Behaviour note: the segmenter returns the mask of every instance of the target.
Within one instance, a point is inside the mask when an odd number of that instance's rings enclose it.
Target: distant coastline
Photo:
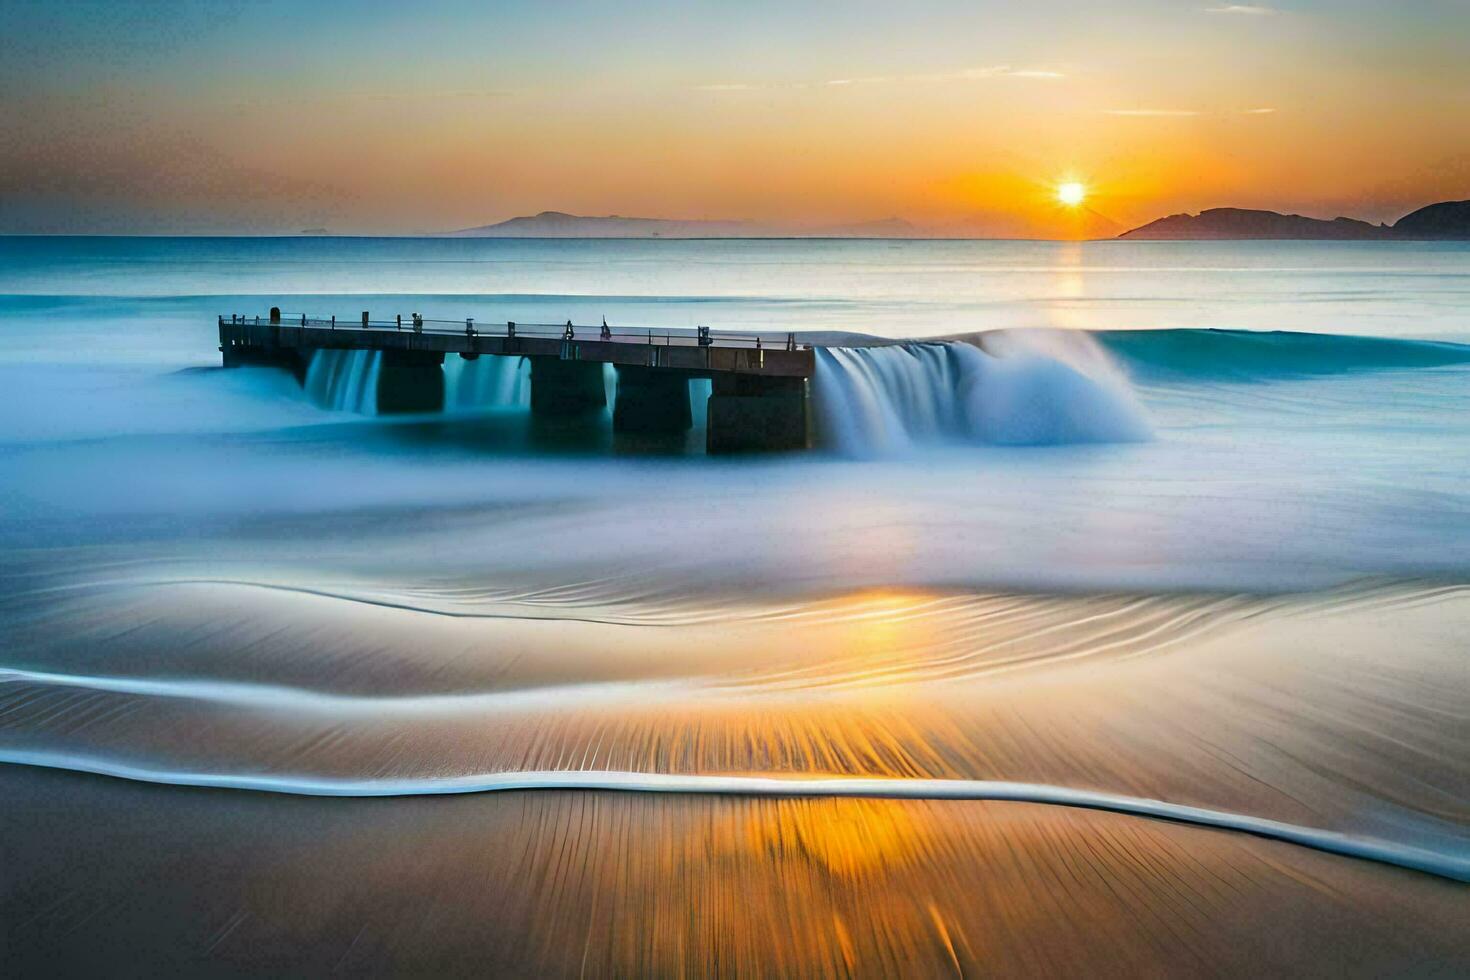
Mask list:
[[[1353,218],[1341,217],[1327,220],[1271,211],[1230,208],[1209,209],[1194,215],[1184,213],[1167,216],[1118,235],[1120,239],[1155,240],[1470,240],[1470,200],[1431,204],[1410,213],[1391,225],[1376,225]]]
[[[867,222],[805,228],[797,226],[766,225],[738,220],[687,220],[618,216],[584,216],[555,211],[544,211],[536,215],[516,217],[502,222],[448,232],[444,237],[497,238],[862,238],[925,238],[923,230],[902,219],[890,218]]]
[[[1391,225],[1372,223],[1344,216],[1328,220],[1264,210],[1217,208],[1194,214],[1183,213],[1167,216],[1117,235],[1117,239],[1144,240],[1470,240],[1470,200],[1431,204],[1412,212]],[[809,227],[769,225],[737,220],[689,220],[618,216],[587,216],[545,210],[539,214],[512,218],[501,222],[456,230],[431,237],[478,238],[778,239],[783,238],[922,239],[963,238],[926,229],[899,218],[840,225]]]

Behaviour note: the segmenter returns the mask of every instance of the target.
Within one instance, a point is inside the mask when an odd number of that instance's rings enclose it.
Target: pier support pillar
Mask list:
[[[616,369],[617,383],[613,417],[613,431],[621,433],[668,434],[685,432],[693,426],[688,377],[676,371],[633,366],[620,366]]]
[[[785,451],[803,449],[808,447],[807,386],[804,378],[795,378],[715,374],[708,409],[706,449],[709,454],[740,452]]]
[[[440,352],[405,350],[384,350],[381,355],[377,391],[377,410],[379,414],[437,412],[443,410],[445,387],[442,365],[444,354]]]
[[[553,417],[567,417],[605,408],[606,398],[602,363],[594,361],[564,360],[553,357],[531,357],[531,406],[533,415]]]

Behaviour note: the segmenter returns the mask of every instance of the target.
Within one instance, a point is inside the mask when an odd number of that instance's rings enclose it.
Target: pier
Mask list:
[[[664,434],[686,432],[692,425],[689,379],[710,379],[706,442],[710,453],[795,450],[809,446],[808,383],[816,368],[812,347],[797,344],[793,333],[774,345],[761,335],[716,333],[702,327],[694,334],[646,328],[595,326],[429,320],[415,314],[374,321],[367,312],[351,319],[285,314],[273,308],[268,316],[219,315],[218,324],[223,366],[268,365],[289,369],[302,380],[317,350],[367,350],[381,352],[375,405],[380,413],[441,411],[444,403],[443,362],[451,354],[471,361],[484,356],[526,358],[530,363],[531,411],[536,416],[568,418],[605,410],[604,365],[612,365],[617,379],[612,414],[614,432]]]

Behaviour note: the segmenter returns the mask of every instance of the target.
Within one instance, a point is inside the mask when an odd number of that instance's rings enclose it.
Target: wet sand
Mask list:
[[[531,771],[1021,781],[1193,806],[1422,849],[1448,867],[1463,865],[1470,817],[1470,732],[1464,722],[1466,589],[1431,583],[1383,583],[1305,596],[1048,596],[872,591],[772,605],[425,594],[336,593],[241,583],[123,579],[31,593],[6,621],[20,652],[0,682],[0,756],[14,762],[37,750],[74,769],[99,762],[143,767],[165,782],[204,778],[244,786],[261,777],[308,794],[348,779],[370,792],[445,791],[490,775]],[[368,799],[157,785],[16,764],[0,766],[0,915],[6,973],[318,975],[324,972],[585,975],[946,975],[975,973],[1461,975],[1470,963],[1466,884],[1394,866],[1184,822],[1026,802],[789,798],[584,790],[513,791]]]
[[[1470,961],[1466,887],[1436,878],[1235,834],[1158,821],[1027,804],[857,800],[772,800],[578,792],[511,793],[439,798],[331,800],[145,785],[70,773],[5,766],[0,774],[5,965],[12,976],[88,972],[142,976],[205,971],[217,975],[356,973],[606,975],[885,973],[915,976],[989,972],[1127,976],[1172,974],[1455,975]]]
[[[705,615],[619,603],[622,622],[605,621],[596,607],[491,608],[471,617],[258,586],[132,584],[35,597],[11,633],[28,658],[0,674],[0,759],[41,752],[65,765],[118,764],[181,776],[277,776],[309,793],[316,782],[462,780],[509,771],[576,771],[1003,780],[1122,794],[1464,853],[1470,821],[1470,739],[1462,709],[1469,685],[1462,646],[1470,593],[1447,585],[1405,583],[1299,597],[861,594],[770,609],[719,602]]]

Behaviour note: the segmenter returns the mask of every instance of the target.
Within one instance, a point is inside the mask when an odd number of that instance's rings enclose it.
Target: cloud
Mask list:
[[[1062,73],[1050,70],[1034,69],[1017,69],[1007,65],[976,67],[941,73],[928,73],[878,77],[874,81],[909,83],[914,82],[936,82],[958,80],[963,81],[999,78],[1054,79],[1067,77]]]
[[[1224,5],[1204,8],[1207,13],[1253,16],[1269,16],[1278,12],[1273,8],[1260,5],[1238,4]]]
[[[1178,118],[1226,115],[1232,112],[1237,114],[1260,115],[1273,114],[1279,111],[1273,107],[1254,107],[1234,110],[1215,110],[1207,112],[1203,110],[1189,109],[1145,108],[1123,108],[1102,110],[1104,114],[1122,117],[1145,117]]]
[[[1136,109],[1112,109],[1104,110],[1105,114],[1117,116],[1132,117],[1193,117],[1201,114],[1199,110],[1177,109],[1140,108]]]

